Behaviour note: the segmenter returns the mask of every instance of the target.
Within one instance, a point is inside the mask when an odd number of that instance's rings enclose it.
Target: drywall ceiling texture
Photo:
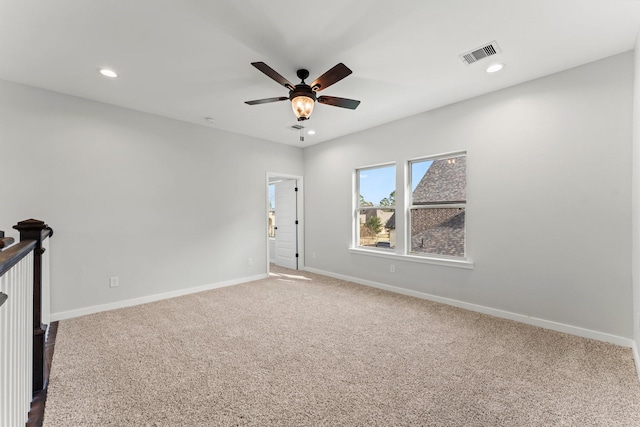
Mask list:
[[[16,0],[0,2],[0,78],[20,83],[272,141],[297,146],[312,145],[566,69],[633,49],[640,19],[640,2],[624,0],[394,0],[245,0],[241,1],[177,0]],[[317,104],[310,120],[303,125],[318,132],[300,142],[297,133],[287,129],[296,122],[289,101],[249,107],[243,101],[288,95],[286,90],[249,64],[261,60],[296,85],[296,69],[309,69],[310,82],[341,61],[354,73],[320,94],[362,100],[356,111]],[[503,53],[468,66],[457,56],[495,40]],[[99,77],[97,68],[110,66],[120,74],[116,80]],[[494,61],[506,64],[504,72],[488,75],[484,69]],[[213,124],[205,121],[206,115],[215,118]]]
[[[199,126],[8,82],[0,81],[0,113],[2,176],[0,223],[5,231],[20,220],[33,217],[46,221],[56,231],[51,241],[52,317],[78,314],[77,310],[158,294],[265,274],[266,244],[266,171],[303,175],[302,149]],[[113,276],[119,276],[119,288],[110,288],[108,279]],[[248,266],[248,258],[256,261]]]
[[[597,332],[628,344],[632,336],[631,235],[631,160],[633,73],[633,56],[630,52],[586,65],[305,149],[306,221],[306,254],[316,253],[316,258],[306,258],[307,268],[372,281]],[[468,151],[467,250],[476,267],[471,270],[399,261],[350,253],[352,206],[352,174],[357,167],[395,161],[401,179],[403,163],[408,159],[460,150]],[[402,200],[403,189],[398,187],[396,200]],[[395,264],[395,273],[388,272],[390,263]]]

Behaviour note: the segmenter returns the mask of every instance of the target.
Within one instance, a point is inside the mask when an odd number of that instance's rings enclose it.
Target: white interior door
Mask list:
[[[276,224],[275,237],[275,264],[287,268],[298,270],[297,245],[297,180],[287,180],[275,183],[275,203],[276,211],[275,220]]]

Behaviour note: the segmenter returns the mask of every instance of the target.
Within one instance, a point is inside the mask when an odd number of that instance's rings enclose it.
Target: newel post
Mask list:
[[[53,231],[49,226],[42,221],[34,219],[28,219],[17,224],[13,228],[19,231],[20,235],[20,241],[29,240],[36,240],[36,245],[34,251],[33,276],[33,393],[40,391],[44,388],[45,350],[45,341],[46,325],[43,325],[41,316],[42,312],[42,255],[45,250],[42,245],[43,240],[52,235]]]

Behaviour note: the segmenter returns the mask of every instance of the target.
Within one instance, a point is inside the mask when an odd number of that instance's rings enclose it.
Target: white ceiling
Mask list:
[[[269,0],[0,0],[0,78],[158,115],[295,146],[307,146],[633,49],[640,24],[640,1],[625,0]],[[287,90],[249,64],[261,60],[296,85],[296,69],[307,68],[310,72],[308,83],[341,61],[354,73],[320,94],[362,100],[356,111],[319,104],[305,126],[318,132],[300,143],[298,133],[287,128],[297,123],[288,102],[248,106],[243,101],[288,95]],[[501,46],[503,53],[467,66],[457,56],[494,40]],[[119,73],[118,79],[107,79],[97,74],[98,67],[111,67]],[[500,73],[488,74],[484,69],[492,62],[504,62],[505,68]],[[211,117],[216,121],[211,125],[203,118]]]

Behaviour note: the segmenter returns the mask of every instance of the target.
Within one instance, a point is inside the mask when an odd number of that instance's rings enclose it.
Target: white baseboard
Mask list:
[[[305,266],[304,270],[314,273],[364,285],[397,293],[445,304],[473,311],[519,322],[547,329],[596,340],[610,343],[634,349],[634,355],[636,362],[636,366],[640,366],[640,360],[635,342],[631,339],[588,329],[515,313],[493,308],[452,299],[380,283],[330,272]]]
[[[638,351],[638,349],[637,342],[633,341],[632,347],[634,359],[636,370],[639,380],[640,380],[640,355]]]
[[[157,294],[131,299],[104,304],[86,307],[74,310],[52,313],[51,316],[51,321],[58,321],[111,310],[138,305],[152,302],[181,296],[200,292],[239,284],[267,278],[267,274],[258,275],[247,277],[200,286]]]

